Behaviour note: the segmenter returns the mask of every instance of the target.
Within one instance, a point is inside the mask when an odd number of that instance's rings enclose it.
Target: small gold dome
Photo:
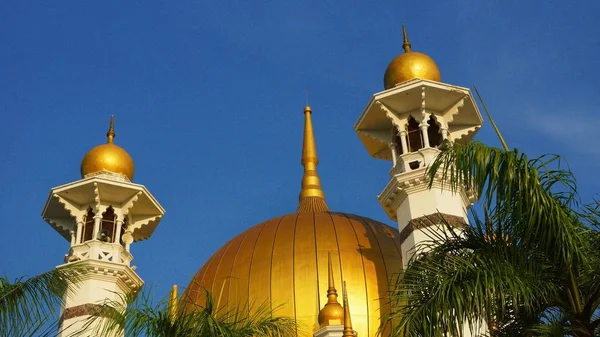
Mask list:
[[[416,78],[441,82],[441,73],[435,61],[425,54],[411,51],[411,45],[408,40],[405,27],[403,25],[404,42],[403,46],[405,53],[398,56],[395,59],[391,61],[386,70],[384,77],[384,86],[386,90],[392,88],[396,85]]]
[[[114,118],[112,115],[109,130],[107,133],[107,143],[99,145],[91,149],[84,157],[81,164],[81,172],[82,178],[89,174],[105,171],[120,174],[125,176],[131,181],[134,175],[134,163],[132,157],[122,148],[114,144],[113,140],[115,136],[114,129]]]
[[[340,303],[336,302],[337,303],[328,303],[323,307],[319,313],[318,317],[318,321],[321,328],[322,327],[332,325],[342,325],[344,318],[344,309]]]

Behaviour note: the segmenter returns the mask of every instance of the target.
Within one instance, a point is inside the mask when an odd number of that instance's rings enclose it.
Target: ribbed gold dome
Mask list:
[[[327,304],[328,278],[328,252],[331,256],[335,283],[342,284],[342,279],[346,281],[352,307],[353,328],[363,336],[375,336],[383,315],[390,311],[388,296],[390,280],[402,267],[399,233],[397,229],[371,219],[345,213],[323,212],[300,212],[275,218],[252,227],[228,242],[209,259],[190,282],[183,297],[187,302],[182,305],[192,311],[196,304],[203,305],[203,290],[207,289],[220,299],[220,306],[229,310],[251,302],[257,306],[266,302],[273,308],[280,306],[275,315],[293,317],[301,327],[298,336],[312,337],[313,332],[319,329],[319,310]]]
[[[416,78],[441,82],[441,73],[435,61],[425,54],[411,51],[411,45],[408,40],[405,27],[403,25],[404,42],[403,46],[405,53],[398,56],[393,60],[391,61],[386,70],[384,77],[384,86],[386,90],[392,88],[396,85]]]
[[[107,143],[99,145],[91,149],[84,157],[81,163],[81,174],[82,178],[89,174],[105,171],[120,174],[126,176],[129,180],[133,180],[135,166],[132,157],[122,148],[114,144],[113,140],[115,136],[114,129],[114,117],[111,116],[111,120],[109,130],[107,133]]]
[[[298,336],[309,337],[322,326],[343,324],[349,327],[350,317],[344,314],[344,309],[337,300],[337,291],[334,284],[341,284],[345,279],[353,308],[352,313],[353,328],[360,332],[360,336],[375,336],[381,322],[381,317],[390,311],[388,296],[390,280],[402,267],[399,230],[370,219],[350,214],[329,212],[317,171],[318,159],[311,116],[313,110],[306,106],[304,110],[305,121],[302,163],[304,170],[297,212],[272,219],[252,227],[228,242],[212,256],[196,274],[189,284],[182,298],[184,310],[190,311],[205,304],[204,291],[209,290],[218,301],[218,307],[226,312],[249,305],[256,307],[266,304],[276,311],[274,315],[292,317],[299,325]]]

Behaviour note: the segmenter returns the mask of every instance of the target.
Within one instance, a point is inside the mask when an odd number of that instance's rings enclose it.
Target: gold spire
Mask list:
[[[352,327],[351,319],[350,310],[348,302],[348,299],[346,283],[344,280],[343,285],[343,296],[344,318],[344,324],[343,337],[355,337],[354,331]]]
[[[175,321],[178,309],[178,287],[177,285],[173,285],[170,292],[170,296],[168,304],[168,308],[169,318],[172,323]]]
[[[328,254],[328,282],[329,282],[327,295],[328,299],[328,303],[338,303],[337,298],[338,296],[336,288],[335,288],[333,272],[331,257],[331,253],[329,251]]]
[[[404,42],[403,44],[403,48],[406,54],[407,53],[411,51],[411,45],[409,41],[405,25],[404,24],[402,25]]]
[[[110,119],[109,130],[108,130],[106,135],[107,137],[107,143],[113,143],[113,141],[116,135],[114,131],[114,115],[111,115]]]
[[[341,325],[343,321],[344,313],[344,309],[340,304],[337,299],[338,295],[335,287],[334,280],[331,256],[331,252],[328,252],[328,287],[327,294],[328,300],[324,307],[319,312],[318,320],[320,327],[332,325]]]
[[[302,187],[299,198],[298,212],[320,212],[327,211],[328,207],[325,201],[324,193],[321,187],[320,179],[316,169],[319,162],[317,154],[311,116],[312,112],[311,107],[307,105],[304,109],[305,119],[304,138],[303,145],[302,158],[301,162],[304,168],[304,174],[301,182]]]

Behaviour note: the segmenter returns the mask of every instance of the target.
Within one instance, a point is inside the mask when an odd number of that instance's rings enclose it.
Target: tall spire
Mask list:
[[[403,36],[404,40],[403,47],[404,51],[407,53],[411,51],[411,45],[409,41],[405,25],[403,23],[402,27],[403,31]]]
[[[304,109],[305,119],[304,138],[303,145],[302,158],[301,162],[304,168],[304,172],[301,184],[302,188],[299,197],[298,212],[319,212],[328,211],[328,207],[325,201],[324,193],[321,187],[321,183],[317,171],[318,159],[311,116],[312,112],[311,107],[307,105]]]
[[[343,283],[343,296],[344,318],[344,328],[343,332],[342,337],[355,337],[355,335],[354,331],[352,327],[350,311],[348,301],[347,288],[345,280]]]
[[[111,115],[110,120],[109,129],[106,135],[107,137],[107,143],[113,143],[113,140],[116,135],[114,131],[114,115]]]

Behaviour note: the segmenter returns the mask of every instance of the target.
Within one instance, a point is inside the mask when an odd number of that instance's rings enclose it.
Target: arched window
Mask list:
[[[430,147],[435,147],[441,144],[442,140],[442,135],[441,135],[439,126],[433,117],[431,115],[428,121],[429,126],[428,127],[428,136]]]
[[[88,208],[87,214],[85,215],[85,219],[83,229],[82,243],[83,242],[89,241],[93,239],[94,217],[95,215],[91,208]]]
[[[422,137],[419,127],[418,122],[411,116],[408,123],[407,127],[408,137],[407,135],[408,141],[408,148],[409,152],[414,152],[422,148],[423,148],[423,144]]]
[[[113,242],[115,236],[115,232],[116,228],[115,223],[116,216],[112,207],[113,206],[109,206],[106,211],[103,213],[101,222],[100,231],[98,238],[100,241],[109,242]]]
[[[401,139],[397,132],[396,131],[395,127],[392,131],[393,133],[393,142],[395,150],[397,155],[399,155],[403,154]]]
[[[120,244],[124,247],[125,247],[125,243],[123,241],[123,235],[128,226],[129,222],[129,216],[127,215],[125,215],[120,234]]]

